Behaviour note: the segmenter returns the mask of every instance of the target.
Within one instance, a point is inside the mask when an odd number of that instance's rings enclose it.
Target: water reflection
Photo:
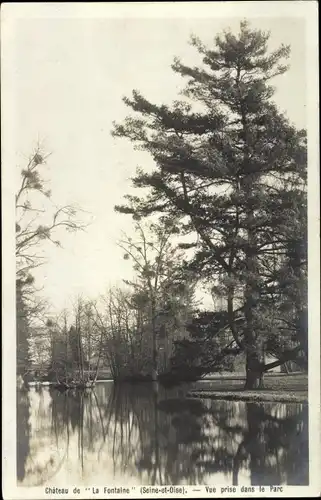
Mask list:
[[[149,385],[115,387],[112,383],[99,383],[95,390],[87,393],[62,393],[46,388],[18,391],[17,449],[17,478],[20,485],[28,486],[45,485],[54,479],[55,485],[78,484],[214,484],[255,485],[282,484],[299,485],[308,484],[308,409],[306,405],[273,403],[266,404],[182,399],[184,389],[167,391],[153,388]]]
[[[24,388],[17,392],[17,461],[17,477],[18,481],[23,481],[25,474],[26,462],[28,457],[30,453],[30,426],[29,422],[30,412],[30,404],[29,397],[27,389]]]

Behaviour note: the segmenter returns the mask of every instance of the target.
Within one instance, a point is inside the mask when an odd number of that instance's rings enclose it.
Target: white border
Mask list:
[[[318,115],[318,3],[313,1],[269,1],[241,2],[211,2],[89,3],[3,3],[1,10],[1,23],[2,129],[2,271],[2,284],[3,288],[2,303],[2,362],[3,378],[2,387],[3,417],[2,437],[3,495],[5,499],[23,499],[54,498],[49,495],[44,495],[44,488],[24,488],[16,486],[15,443],[16,428],[15,335],[15,284],[14,229],[15,225],[14,200],[15,187],[12,143],[14,135],[14,102],[10,87],[11,72],[10,57],[11,40],[14,35],[14,24],[16,19],[23,18],[61,17],[68,18],[121,18],[125,17],[138,18],[182,18],[237,17],[255,18],[272,17],[303,17],[306,21],[306,25],[308,145],[308,201],[309,313],[309,429],[310,485],[306,487],[283,487],[283,493],[243,494],[238,490],[237,494],[227,493],[227,497],[240,496],[286,496],[290,497],[319,496],[321,488],[320,429],[320,318],[319,211],[319,138]],[[204,487],[200,487],[201,493],[190,492],[184,496],[191,498],[220,495],[206,495]],[[68,498],[107,498],[107,496],[91,495],[87,492],[82,495],[68,495]],[[134,498],[141,497],[137,492],[128,496]],[[121,498],[109,494],[108,498]],[[178,499],[181,495],[169,495]],[[55,496],[67,498],[64,494]]]

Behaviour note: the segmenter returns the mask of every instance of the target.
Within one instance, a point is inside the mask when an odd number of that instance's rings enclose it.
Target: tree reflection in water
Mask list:
[[[25,476],[26,462],[28,457],[30,453],[30,426],[29,422],[30,412],[30,403],[28,395],[28,390],[25,388],[21,388],[23,389],[17,390],[17,440],[16,444],[17,456],[16,462],[17,462],[17,481],[23,481]]]
[[[29,486],[40,486],[51,480],[59,471],[63,466],[68,448],[68,441],[62,449],[61,445],[52,427],[49,412],[51,404],[51,399],[48,392],[41,387],[30,389],[17,390],[17,459],[18,471],[17,475],[18,485]],[[56,448],[53,442],[55,436],[55,440]],[[22,418],[27,416],[28,413],[28,418]],[[28,449],[28,453],[24,452]]]
[[[231,474],[233,484],[237,486],[240,469],[247,470],[250,474],[250,481],[252,485],[286,484],[295,485],[308,484],[308,410],[307,405],[297,404],[271,404],[243,403],[216,401],[205,402],[195,401],[203,407],[203,415],[198,419],[198,425],[192,426],[194,433],[199,432],[199,435],[194,435],[192,456],[195,467],[202,470],[203,474],[223,473],[227,476]]]
[[[38,391],[20,392],[18,398],[18,415],[17,438],[18,464],[17,477],[19,484],[32,485],[46,484],[61,471],[69,469],[71,460],[80,478],[90,483],[92,471],[90,467],[94,461],[96,474],[101,467],[101,482],[104,483],[107,468],[110,476],[121,476],[129,484],[133,478],[142,484],[209,484],[216,482],[239,485],[247,476],[247,484],[257,485],[275,484],[308,484],[308,410],[305,404],[266,404],[182,399],[181,389],[167,391],[148,384],[115,386],[111,383],[97,384],[95,391],[84,392],[62,393],[46,388]],[[75,449],[79,451],[75,465]]]

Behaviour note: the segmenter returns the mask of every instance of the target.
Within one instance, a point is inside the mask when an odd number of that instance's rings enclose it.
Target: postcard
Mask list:
[[[314,497],[320,495],[320,333],[318,51],[317,3],[313,1],[209,2],[3,3],[1,11],[2,227],[3,252],[2,351],[3,396],[2,433],[3,495],[6,500],[148,498]]]

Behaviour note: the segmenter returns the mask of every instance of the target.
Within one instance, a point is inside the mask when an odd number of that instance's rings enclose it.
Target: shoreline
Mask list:
[[[304,403],[308,404],[308,394],[293,394],[270,392],[248,391],[234,391],[196,390],[187,392],[186,397],[188,399],[211,399],[231,401],[258,402],[265,402]]]
[[[240,401],[258,403],[270,402],[289,403],[308,403],[308,379],[307,374],[297,373],[281,375],[271,374],[264,377],[264,386],[262,389],[250,390],[244,390],[244,377],[240,374],[222,374],[219,376],[215,375],[208,378],[204,378],[192,383],[184,383],[183,381],[177,386],[182,386],[184,399],[212,399],[224,401]],[[106,377],[95,380],[96,384],[111,383],[120,388],[123,385],[149,385],[153,383],[145,380],[129,380],[115,381]],[[54,382],[44,381],[30,381],[25,384],[25,387],[40,386],[52,387],[56,385]]]

